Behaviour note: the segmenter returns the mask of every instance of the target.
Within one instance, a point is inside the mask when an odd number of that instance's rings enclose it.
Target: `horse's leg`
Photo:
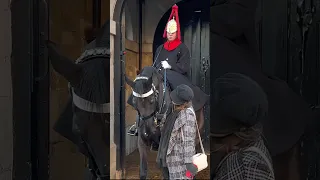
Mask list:
[[[288,151],[279,155],[273,157],[273,165],[275,173],[275,179],[284,180],[305,180],[305,178],[303,178],[301,166],[301,157],[300,153],[301,151],[300,144],[300,140],[295,146]]]
[[[147,177],[147,171],[148,167],[147,166],[148,164],[147,159],[148,153],[150,150],[149,148],[142,139],[141,137],[141,133],[138,133],[138,148],[140,156],[140,179],[146,179]]]

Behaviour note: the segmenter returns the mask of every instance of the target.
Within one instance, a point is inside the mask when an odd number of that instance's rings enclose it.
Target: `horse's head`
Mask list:
[[[130,79],[126,77],[126,81],[128,85],[132,88],[133,93],[133,97],[132,101],[135,109],[137,110],[139,114],[142,119],[147,120],[154,118],[154,116],[157,110],[158,110],[159,88],[160,83],[159,82],[159,78],[158,74],[156,74],[154,69],[151,67],[145,67],[135,80],[130,80]]]
[[[146,127],[148,132],[142,132],[149,134],[155,134],[159,133],[158,124],[159,126],[158,118],[161,113],[165,113],[165,109],[169,109],[163,106],[163,104],[167,99],[164,98],[163,89],[163,83],[162,78],[155,68],[151,67],[145,67],[137,77],[134,81],[126,77],[127,84],[131,87],[133,92],[132,103],[135,109],[138,111],[140,118],[142,126]],[[142,131],[144,130],[142,127]]]
[[[109,84],[110,80],[110,70],[109,61],[110,57],[109,46],[109,36],[105,33],[109,34],[109,22],[106,22],[102,28],[98,32],[95,39],[85,46],[85,50],[75,62],[65,57],[56,46],[55,44],[49,42],[48,47],[50,60],[53,67],[58,73],[68,80],[70,84],[70,91],[73,103],[73,118],[74,128],[83,133],[85,133],[87,126],[86,121],[101,120],[108,122],[109,107],[110,97],[109,98],[110,90]],[[80,123],[76,127],[76,123]],[[87,36],[86,39],[90,39]]]
[[[109,173],[109,163],[106,156],[109,152],[109,129],[108,124],[110,119],[109,115],[110,91],[110,63],[109,40],[110,34],[109,27],[109,21],[107,21],[97,34],[84,38],[90,43],[86,45],[85,50],[78,59],[74,62],[63,56],[58,49],[53,43],[48,42],[48,49],[49,55],[53,68],[69,82],[72,103],[70,101],[68,107],[60,117],[55,127],[56,131],[76,144],[81,152],[89,158],[89,167],[92,171],[95,177],[107,177]],[[93,156],[92,152],[106,152],[108,153],[95,153]],[[97,37],[93,40],[91,39]]]

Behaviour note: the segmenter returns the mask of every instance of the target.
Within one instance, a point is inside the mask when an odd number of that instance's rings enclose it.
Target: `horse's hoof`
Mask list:
[[[140,180],[146,180],[148,178],[144,177],[140,177]]]

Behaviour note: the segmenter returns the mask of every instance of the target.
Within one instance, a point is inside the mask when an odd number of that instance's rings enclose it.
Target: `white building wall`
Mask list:
[[[116,172],[116,146],[114,142],[114,38],[116,34],[116,23],[113,19],[114,9],[116,4],[116,0],[110,0],[110,179],[116,179],[120,178],[115,176],[118,174]]]

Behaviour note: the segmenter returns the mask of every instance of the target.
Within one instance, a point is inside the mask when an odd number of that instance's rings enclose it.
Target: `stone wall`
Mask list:
[[[60,75],[51,69],[50,106],[50,175],[52,180],[61,180],[78,179],[80,180],[84,178],[86,160],[83,155],[79,153],[75,145],[52,130],[54,124],[63,110],[67,102],[69,94],[68,90],[67,81]],[[59,45],[64,55],[73,61],[82,53],[85,43],[84,38],[84,27],[91,24],[92,20],[92,0],[77,0],[76,5],[73,0],[58,0],[56,1],[51,1],[50,6],[50,39]],[[109,18],[110,9],[106,8],[102,8],[101,25]],[[108,7],[109,0],[102,0],[102,7]]]
[[[120,174],[116,172],[116,157],[117,155],[116,150],[116,146],[114,142],[114,38],[116,34],[116,23],[117,22],[113,21],[113,17],[114,9],[116,4],[116,0],[110,0],[110,179],[115,179],[119,177],[116,175]]]
[[[67,81],[60,75],[51,68],[51,72],[50,103],[50,176],[52,180],[83,179],[85,167],[85,159],[83,155],[77,151],[76,146],[69,141],[52,130],[53,125],[59,117],[60,113],[63,111],[69,96]],[[73,61],[81,54],[83,46],[85,45],[83,38],[84,37],[83,30],[85,26],[90,24],[92,17],[92,0],[78,0],[76,6],[72,0],[59,0],[57,1],[51,1],[50,6],[50,39],[59,45],[62,52],[68,58]]]

